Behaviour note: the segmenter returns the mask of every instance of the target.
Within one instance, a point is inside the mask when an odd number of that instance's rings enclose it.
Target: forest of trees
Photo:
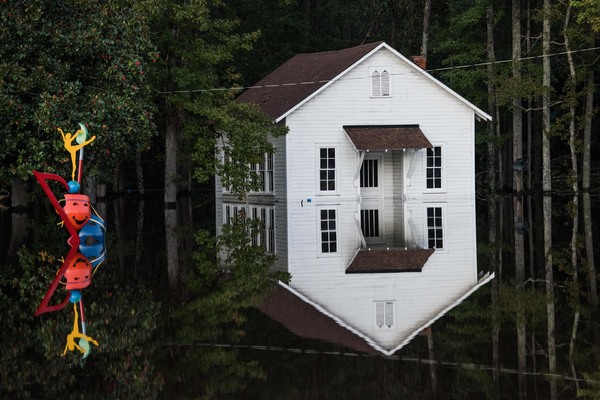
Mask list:
[[[250,245],[248,223],[243,217],[219,238],[214,237],[213,176],[220,173],[242,197],[252,172],[247,166],[271,149],[267,136],[286,133],[253,108],[233,101],[237,95],[295,54],[338,49],[383,40],[406,56],[425,55],[429,73],[494,117],[493,122],[477,125],[477,168],[479,267],[496,273],[496,279],[462,315],[450,316],[446,332],[434,337],[438,353],[466,362],[486,351],[484,362],[492,367],[488,378],[473,378],[488,398],[600,398],[600,333],[595,252],[600,233],[591,221],[600,212],[597,116],[599,68],[600,2],[593,0],[498,1],[494,0],[52,0],[3,0],[0,4],[0,327],[0,398],[56,398],[67,393],[74,398],[222,398],[227,394],[248,391],[271,399],[251,382],[266,380],[266,365],[233,348],[195,348],[194,342],[238,343],[253,332],[246,324],[253,310],[277,278],[268,271],[273,259]],[[109,227],[107,264],[90,289],[90,323],[102,346],[88,361],[60,358],[63,329],[70,324],[64,313],[34,318],[33,313],[65,253],[58,222],[31,173],[35,170],[67,176],[69,164],[56,127],[72,130],[82,121],[98,139],[87,148],[83,186]],[[476,349],[441,350],[438,343],[462,321],[474,321],[477,330],[464,336]],[[227,152],[239,162],[220,165],[214,154],[227,131]],[[425,378],[424,391],[433,398],[443,398],[444,376],[437,383]],[[476,390],[458,374],[444,384],[462,387],[466,398]],[[401,373],[385,361],[362,368],[391,375]],[[216,257],[222,249],[232,254],[226,278]],[[503,365],[519,371],[514,383],[501,374]],[[298,388],[294,398],[319,398],[318,394],[304,397]],[[531,377],[531,371],[545,374],[541,381]],[[503,396],[503,384],[516,387]],[[350,382],[358,371],[339,379]],[[406,376],[398,384],[410,385]]]

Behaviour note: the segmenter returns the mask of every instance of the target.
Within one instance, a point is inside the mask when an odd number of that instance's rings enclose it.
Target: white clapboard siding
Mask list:
[[[379,50],[364,60],[302,105],[286,115],[283,121],[289,129],[288,135],[273,142],[277,150],[275,157],[275,196],[277,269],[286,270],[291,274],[290,287],[332,315],[387,350],[393,349],[477,284],[475,221],[474,148],[474,121],[477,111],[465,101],[424,75],[411,64],[383,45]],[[360,189],[355,179],[360,156],[344,131],[343,125],[415,125],[419,126],[432,145],[443,147],[443,190],[429,191],[425,189],[425,151],[409,149],[383,153],[383,210],[382,225],[387,246],[396,247],[412,239],[411,228],[421,246],[426,234],[426,205],[443,206],[444,249],[436,250],[420,272],[398,273],[344,274],[356,253],[360,243],[357,225]],[[323,207],[337,210],[337,253],[321,254],[319,211]],[[332,193],[319,192],[319,147],[334,147],[336,151],[336,190]],[[371,67],[390,67],[391,96],[384,98],[371,97]],[[374,320],[374,301],[393,301],[395,326],[390,330],[377,329]],[[217,178],[217,230],[222,219],[220,182]]]
[[[287,180],[286,159],[287,155],[286,140],[285,136],[272,139],[272,142],[275,149],[274,160],[274,198],[275,220],[275,253],[277,259],[273,267],[276,270],[287,272],[288,266],[288,225]]]
[[[476,283],[475,239],[474,234],[474,173],[473,110],[419,74],[384,48],[285,118],[290,131],[287,138],[287,177],[289,244],[289,270],[292,276],[291,286],[386,348],[391,348]],[[400,125],[417,123],[430,141],[443,146],[445,165],[445,191],[438,193],[428,193],[424,188],[424,166],[423,151],[416,151],[410,184],[404,189],[403,169],[409,167],[404,152],[385,153],[383,166],[384,194],[384,223],[387,239],[395,239],[397,225],[404,226],[404,208],[411,210],[412,221],[422,240],[425,227],[423,203],[444,203],[445,250],[433,254],[421,273],[399,273],[346,275],[345,270],[356,252],[358,240],[355,220],[357,208],[357,188],[353,180],[359,156],[342,129],[343,125]],[[318,207],[335,207],[338,212],[338,254],[319,255],[320,241]],[[317,187],[319,146],[336,147],[337,189],[334,195],[320,194]],[[392,96],[388,98],[372,98],[369,94],[370,87],[369,70],[370,65],[392,65]],[[397,328],[389,331],[375,330],[373,322],[373,300],[394,300],[396,307]]]

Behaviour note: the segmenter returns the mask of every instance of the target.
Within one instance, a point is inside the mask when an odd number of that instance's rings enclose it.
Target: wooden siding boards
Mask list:
[[[304,79],[298,60],[332,60],[331,55],[294,58],[237,99],[255,102],[276,121],[282,121],[289,127],[289,134],[277,145],[276,168],[276,200],[277,226],[277,246],[285,244],[287,250],[278,267],[291,273],[290,288],[305,297],[344,324],[369,337],[385,351],[395,348],[443,310],[477,285],[475,234],[474,149],[474,118],[491,118],[418,68],[384,43],[338,52],[347,56],[336,68],[325,70],[320,77],[311,69],[312,79],[321,81],[319,86],[282,85],[295,74]],[[384,219],[387,245],[395,246],[411,225],[421,245],[425,234],[425,208],[428,203],[444,206],[445,246],[431,255],[422,271],[397,274],[345,274],[346,270],[355,256],[359,243],[356,221],[360,188],[354,178],[361,156],[344,130],[343,126],[383,126],[418,126],[431,145],[442,145],[445,159],[444,190],[430,191],[424,189],[424,150],[393,151],[384,154]],[[318,191],[318,150],[320,146],[336,148],[336,190],[333,194]],[[320,208],[336,208],[337,215],[338,253],[320,254],[319,213]],[[384,98],[371,97],[369,70],[371,66],[391,66],[391,96]],[[375,329],[373,321],[373,301],[395,301],[397,328],[388,331]],[[280,156],[282,146],[286,156]],[[280,220],[280,212],[287,216]]]

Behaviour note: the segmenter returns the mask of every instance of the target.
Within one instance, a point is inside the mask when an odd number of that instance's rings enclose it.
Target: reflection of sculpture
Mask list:
[[[64,351],[62,355],[65,356],[68,351],[73,351],[76,349],[83,353],[85,358],[89,352],[89,344],[90,342],[97,346],[98,342],[89,336],[84,334],[79,331],[78,320],[77,304],[74,304],[74,320],[73,329],[71,333],[67,336],[67,343],[65,347]],[[76,338],[80,338],[79,344],[75,343]]]
[[[86,334],[86,330],[81,289],[88,287],[91,283],[92,277],[105,257],[104,234],[105,229],[102,219],[97,215],[92,214],[93,209],[89,196],[79,193],[81,186],[83,151],[84,146],[94,140],[95,136],[87,140],[87,130],[84,125],[80,124],[81,129],[74,135],[70,133],[65,133],[59,128],[66,150],[71,154],[72,168],[72,180],[67,183],[61,176],[33,171],[36,178],[61,219],[70,236],[67,242],[71,248],[34,315],[60,310],[69,302],[73,303],[74,309],[74,316],[73,329],[68,336],[63,356],[69,351],[79,350],[85,359],[90,353],[90,342],[97,346],[98,342]],[[67,192],[64,197],[62,206],[49,186],[48,180],[58,181]],[[67,291],[66,297],[58,304],[49,305],[60,283],[64,284]],[[78,180],[75,182],[76,154],[79,150],[79,163]],[[74,139],[79,144],[73,145]],[[80,313],[76,310],[79,304]],[[93,257],[92,262],[87,257]],[[81,331],[78,322],[81,321]]]

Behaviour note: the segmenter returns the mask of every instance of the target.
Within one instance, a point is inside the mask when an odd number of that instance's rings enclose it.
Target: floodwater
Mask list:
[[[515,285],[511,272],[510,249],[504,253],[504,274],[483,286],[390,356],[351,341],[341,330],[322,340],[301,336],[302,327],[315,322],[314,314],[292,315],[299,327],[294,332],[256,308],[236,309],[248,287],[225,287],[227,280],[194,281],[196,292],[180,304],[167,298],[163,229],[156,221],[162,221],[160,198],[150,196],[142,206],[135,195],[114,198],[109,206],[109,222],[116,215],[126,215],[120,224],[109,224],[106,242],[110,252],[105,269],[98,272],[86,301],[89,336],[96,336],[101,345],[82,361],[76,352],[60,357],[73,320],[70,307],[34,319],[33,312],[60,262],[47,257],[58,256],[66,247],[56,223],[32,223],[28,244],[20,253],[21,267],[4,268],[0,280],[2,355],[0,398],[55,398],[62,395],[72,398],[163,398],[270,399],[476,399],[550,399],[550,386],[556,385],[558,399],[571,399],[584,391],[600,397],[598,312],[590,305],[585,266],[581,266],[578,283],[574,286],[573,274],[566,268],[564,254],[555,249],[555,335],[557,364],[554,374],[549,373],[545,284],[539,275],[523,285]],[[524,317],[524,368],[519,370],[517,315]],[[137,209],[144,211],[141,253],[136,253]],[[2,214],[2,237],[9,231],[10,210]],[[187,257],[184,262],[201,262]],[[340,321],[319,321],[323,325]]]

